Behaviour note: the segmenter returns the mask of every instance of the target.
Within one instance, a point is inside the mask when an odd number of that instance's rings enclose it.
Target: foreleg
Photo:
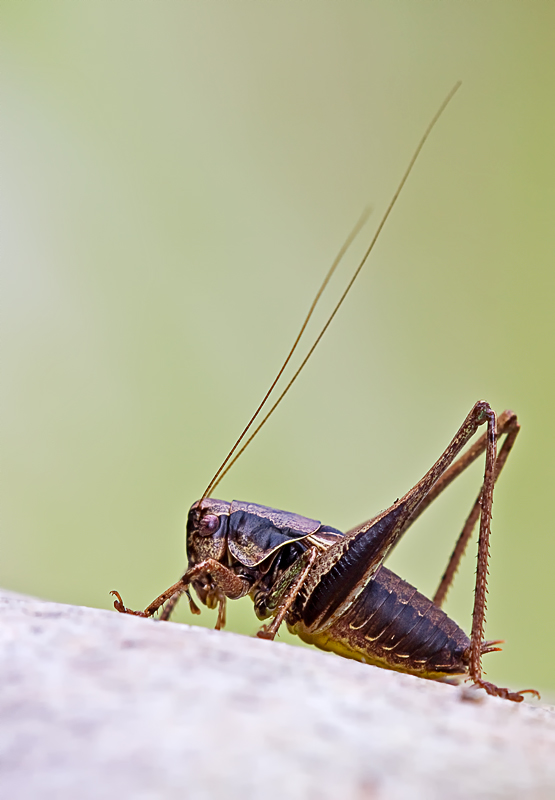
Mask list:
[[[227,597],[234,599],[244,596],[248,591],[250,587],[247,581],[219,562],[213,559],[207,559],[187,570],[181,579],[156,598],[144,611],[134,611],[125,607],[121,597],[117,591],[110,592],[117,598],[113,605],[118,612],[144,617],[151,617],[165,602],[170,601],[173,607],[181,595],[185,593],[188,595],[193,613],[199,613],[198,608],[189,595],[189,585],[195,580],[205,576],[211,582]]]

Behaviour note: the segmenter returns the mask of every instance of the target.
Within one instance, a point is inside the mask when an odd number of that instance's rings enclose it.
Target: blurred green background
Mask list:
[[[555,3],[545,2],[264,2],[3,2],[0,6],[2,270],[1,296],[1,586],[59,601],[111,608],[109,590],[117,588],[130,607],[142,607],[175,580],[184,568],[183,525],[189,505],[198,498],[270,382],[339,246],[364,206],[371,202],[375,212],[322,305],[320,323],[342,289],[405,169],[416,143],[446,93],[459,78],[463,87],[435,130],[364,273],[289,399],[216,493],[288,509],[346,529],[390,504],[416,482],[439,455],[477,398],[517,410],[524,428],[495,495],[487,638],[506,638],[505,651],[485,659],[488,677],[504,685],[555,690],[553,485],[554,469],[553,393],[555,205]],[[480,463],[429,510],[394,553],[388,564],[426,593],[433,592],[480,481]],[[470,629],[475,551],[471,552],[448,599],[448,610],[466,630]],[[247,599],[230,606],[230,629],[252,633],[258,625]],[[204,611],[199,623],[213,624],[213,613]]]

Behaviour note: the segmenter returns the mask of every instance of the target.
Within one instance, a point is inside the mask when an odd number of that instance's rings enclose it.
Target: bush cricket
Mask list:
[[[293,355],[329,279],[368,216],[364,214],[347,239],[324,280],[295,341],[268,392],[202,495],[189,511],[186,538],[188,568],[179,581],[167,589],[142,612],[127,610],[118,592],[114,604],[117,611],[149,618],[164,606],[160,616],[167,620],[181,595],[187,595],[192,613],[201,613],[190,594],[192,586],[203,604],[218,611],[216,629],[224,628],[226,601],[250,595],[259,620],[272,619],[257,634],[260,638],[274,639],[282,623],[306,642],[355,660],[429,679],[467,678],[490,694],[521,703],[526,692],[539,696],[535,690],[511,691],[482,679],[481,656],[500,649],[501,641],[484,641],[484,635],[491,512],[494,486],[518,435],[519,424],[513,411],[505,411],[498,417],[486,401],[477,401],[439,459],[413,488],[386,510],[345,533],[312,519],[248,502],[216,500],[211,496],[216,486],[262,427],[294,383],[339,309],[370,254],[434,125],[459,87],[458,83],[447,96],[421,139],[370,244],[341,297],[292,379],[249,437],[244,441]],[[383,565],[389,551],[437,496],[483,453],[486,461],[481,491],[473,504],[432,601]],[[473,618],[470,638],[441,608],[478,519],[479,535]],[[486,430],[467,450],[463,450],[483,424]]]

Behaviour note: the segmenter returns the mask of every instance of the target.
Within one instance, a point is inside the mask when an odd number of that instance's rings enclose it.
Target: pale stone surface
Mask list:
[[[156,800],[173,796],[201,800],[249,798],[388,800],[480,800],[484,798],[555,799],[555,710],[484,697],[481,702],[464,701],[461,689],[412,678],[300,648],[182,625],[142,620],[100,610],[46,603],[4,592],[0,594],[0,796],[12,800],[88,800],[94,798]]]

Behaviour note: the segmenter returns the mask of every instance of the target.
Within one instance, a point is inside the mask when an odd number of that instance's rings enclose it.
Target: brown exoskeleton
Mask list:
[[[258,632],[258,637],[274,639],[282,623],[307,642],[349,658],[431,679],[467,677],[489,694],[520,702],[527,690],[512,692],[482,679],[481,655],[497,650],[498,641],[483,641],[486,603],[488,555],[493,489],[520,429],[515,413],[506,410],[498,419],[487,402],[477,401],[441,457],[414,487],[382,513],[345,533],[299,515],[249,503],[219,501],[208,496],[280,402],[314,350],[367,259],[431,129],[457,89],[458,83],[444,102],[425,133],[371,243],[348,286],[313,346],[281,396],[239,452],[235,453],[282,374],[296,348],[316,304],[335,268],[366,217],[362,218],[346,242],[323,283],[296,340],[269,391],[201,498],[190,509],[187,525],[188,568],[182,577],[141,612],[126,609],[117,591],[114,606],[120,612],[150,617],[166,603],[161,617],[167,620],[180,595],[187,594],[193,613],[200,613],[189,593],[191,585],[204,605],[218,609],[217,629],[224,626],[226,600],[250,595],[259,619],[274,618]],[[449,484],[484,452],[485,456],[484,479],[433,600],[428,599],[382,564],[389,552],[412,523]],[[471,638],[440,609],[478,518],[480,522],[477,573]],[[486,432],[462,454],[464,448],[482,424]],[[497,442],[503,436],[503,445],[497,453]]]

